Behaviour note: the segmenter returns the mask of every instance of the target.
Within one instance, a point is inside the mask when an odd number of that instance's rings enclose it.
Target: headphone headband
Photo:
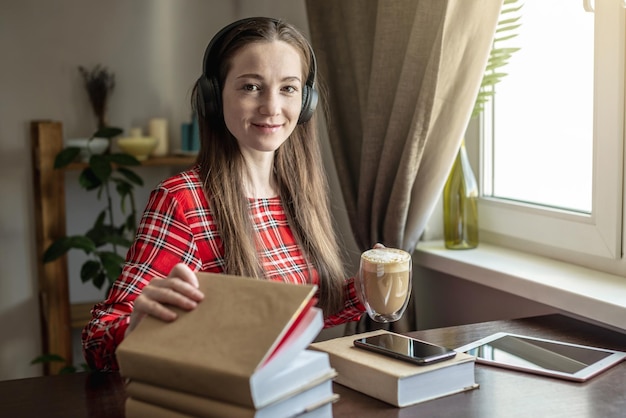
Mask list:
[[[218,67],[218,61],[215,55],[219,52],[227,38],[228,34],[237,29],[239,29],[238,33],[244,32],[248,24],[261,20],[265,20],[273,23],[277,25],[281,23],[279,19],[260,17],[249,17],[231,23],[223,28],[214,35],[206,49],[203,60],[203,70],[202,75],[199,80],[199,88],[201,96],[199,103],[199,109],[203,116],[216,118],[223,117],[221,99],[222,87],[219,80]],[[309,42],[305,40],[311,56],[311,61],[308,76],[302,92],[302,106],[298,121],[298,124],[303,124],[310,120],[317,105],[318,99],[318,94],[315,88],[315,82],[317,67],[315,55],[313,50]],[[234,34],[230,38],[231,40],[238,35]]]

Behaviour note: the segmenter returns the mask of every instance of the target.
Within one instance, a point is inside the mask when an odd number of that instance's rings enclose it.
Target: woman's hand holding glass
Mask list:
[[[172,321],[176,319],[177,314],[165,305],[175,306],[185,310],[192,310],[203,300],[204,295],[198,288],[199,285],[197,277],[193,271],[186,264],[179,263],[173,267],[167,278],[153,278],[143,289],[140,295],[135,299],[134,304],[126,334],[132,332],[143,318],[148,315],[155,317],[164,321]]]

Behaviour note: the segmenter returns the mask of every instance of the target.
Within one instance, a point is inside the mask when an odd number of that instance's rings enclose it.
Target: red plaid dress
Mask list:
[[[133,302],[147,283],[154,277],[166,277],[175,264],[182,262],[195,271],[222,273],[224,266],[222,243],[200,180],[197,167],[165,180],[152,192],[138,229],[135,241],[128,252],[121,276],[115,283],[106,300],[94,306],[91,320],[83,331],[83,349],[86,360],[91,367],[101,370],[114,370],[118,368],[114,353],[117,346],[122,340],[128,325]],[[286,282],[319,284],[319,278],[316,270],[311,268],[295,241],[279,198],[250,199],[250,210],[255,231],[259,236],[259,254],[267,279]],[[345,282],[345,307],[341,312],[326,319],[325,326],[329,327],[360,318],[364,308],[357,300],[352,277]],[[206,295],[206,300],[210,303],[210,295]]]

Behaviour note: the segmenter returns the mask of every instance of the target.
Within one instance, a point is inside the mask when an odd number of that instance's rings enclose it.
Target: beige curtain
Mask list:
[[[335,163],[354,236],[360,249],[365,250],[378,242],[413,252],[440,194],[463,137],[486,64],[502,0],[306,0],[311,39],[317,58],[320,77],[328,90],[329,117],[328,128]],[[392,330],[403,331],[417,329],[413,306],[402,319],[391,326]],[[366,323],[358,331],[370,328]]]

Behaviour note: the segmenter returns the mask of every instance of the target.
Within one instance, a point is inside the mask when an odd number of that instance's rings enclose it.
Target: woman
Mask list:
[[[201,148],[196,167],[163,181],[152,193],[140,223],[135,241],[129,250],[122,273],[105,301],[95,306],[92,312],[93,318],[83,331],[83,350],[89,366],[101,370],[116,369],[115,348],[143,317],[151,315],[166,321],[174,320],[176,315],[167,304],[191,310],[206,297],[208,304],[211,296],[200,293],[194,271],[218,272],[295,283],[313,283],[319,286],[318,300],[325,316],[325,327],[359,319],[364,309],[356,297],[352,278],[346,280],[338,244],[332,228],[325,175],[322,166],[314,113],[317,97],[315,89],[315,59],[308,42],[293,26],[270,18],[249,18],[231,24],[218,33],[210,43],[205,54],[203,73],[194,88],[192,105],[199,115]]]

